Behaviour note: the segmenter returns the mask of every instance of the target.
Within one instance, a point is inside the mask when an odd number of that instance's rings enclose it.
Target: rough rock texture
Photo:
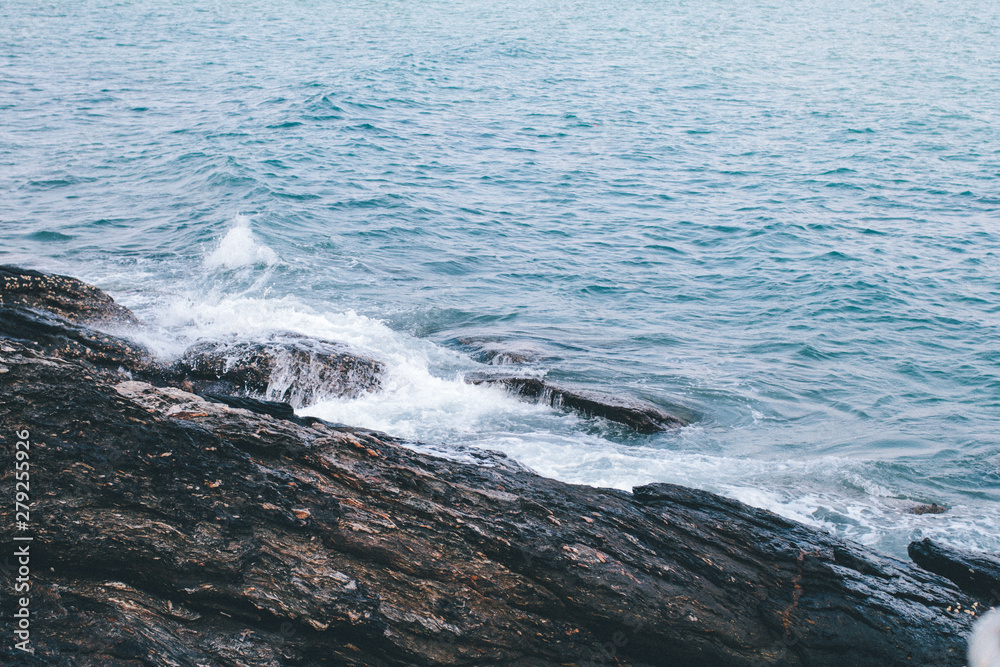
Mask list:
[[[941,514],[946,512],[947,508],[936,503],[932,503],[928,504],[919,504],[907,510],[910,513],[919,515],[930,514]]]
[[[133,327],[140,323],[131,312],[94,287],[68,277],[51,275],[0,265],[0,329],[5,337],[20,340],[40,351],[66,359],[88,360],[100,371],[126,371],[139,378],[161,385],[184,386],[195,392],[272,399],[299,407],[330,397],[352,397],[380,389],[384,365],[335,342],[312,339],[290,332],[273,332],[261,341],[242,340],[201,342],[188,349],[179,361],[166,366],[142,346],[120,337],[86,327],[83,322]]]
[[[379,362],[360,355],[344,345],[329,341],[312,339],[291,332],[271,333],[264,341],[239,340],[226,342],[212,341],[199,343],[188,349],[171,370],[189,380],[197,391],[256,396],[288,403],[297,408],[312,404],[321,399],[335,397],[357,397],[363,393],[379,390],[384,366]]]
[[[74,278],[28,270],[6,265],[0,265],[0,306],[12,306],[19,305],[50,312],[77,323],[93,323],[110,322],[132,324],[138,323],[131,311],[115,303],[113,299],[99,289]]]
[[[928,538],[921,541],[911,543],[908,547],[908,553],[915,563],[927,570],[953,581],[960,589],[989,606],[1000,605],[1000,558],[993,556],[960,551],[937,544]]]
[[[961,665],[975,601],[935,574],[732,500],[674,485],[650,485],[626,492],[575,486],[540,477],[496,453],[455,449],[453,461],[421,454],[382,434],[322,422],[282,419],[288,412],[264,401],[217,403],[175,387],[158,387],[92,361],[20,340],[0,327],[0,518],[6,532],[14,525],[14,437],[21,429],[30,431],[31,513],[27,534],[31,534],[31,655],[0,644],[0,664],[97,666],[510,665],[836,666]],[[9,592],[15,572],[5,561],[0,586]],[[0,634],[12,637],[11,613],[0,616]]]
[[[8,305],[4,302],[0,307],[0,333],[5,338],[19,340],[40,351],[65,359],[79,359],[88,361],[98,369],[115,371],[122,369],[144,376],[161,374],[158,364],[151,354],[143,347],[118,337],[100,332],[72,322],[60,316],[20,305]]]
[[[308,427],[207,401],[193,394],[134,381],[86,380],[86,365],[43,357],[16,343],[6,343],[0,392],[0,432],[31,430],[36,636],[36,664],[73,664],[81,651],[96,664],[341,664],[584,664],[609,651],[620,664],[729,665],[779,664],[842,665],[962,664],[962,639],[970,618],[946,608],[973,602],[937,576],[733,501],[681,487],[656,484],[627,493],[567,485],[536,476],[497,455],[481,453],[479,465],[438,459],[408,450],[384,435],[314,423]],[[2,521],[11,526],[12,449],[5,446]]]
[[[597,416],[626,425],[641,433],[652,433],[687,425],[691,422],[683,417],[669,413],[654,404],[630,397],[617,396],[585,390],[572,389],[550,383],[538,377],[487,373],[473,373],[466,376],[465,381],[471,384],[488,384],[504,387],[513,394],[548,404],[554,407],[563,407],[590,416]]]

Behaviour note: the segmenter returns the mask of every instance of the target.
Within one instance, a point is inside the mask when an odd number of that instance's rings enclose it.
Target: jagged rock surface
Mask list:
[[[297,408],[312,404],[324,398],[339,397],[355,397],[380,389],[384,366],[378,361],[362,356],[344,345],[329,341],[319,340],[288,332],[269,334],[265,340],[206,341],[192,346],[171,369],[191,383],[196,391],[255,396],[287,403]]]
[[[550,383],[538,377],[490,373],[469,373],[464,380],[471,384],[486,384],[503,387],[513,394],[553,406],[566,408],[590,416],[597,416],[626,425],[641,433],[654,433],[684,426],[690,423],[688,419],[668,412],[649,402],[630,397],[618,396],[585,390],[574,389]]]
[[[32,656],[0,645],[0,664],[77,666],[200,665],[516,665],[831,666],[962,665],[969,624],[974,601],[937,575],[754,508],[704,492],[663,484],[640,487],[631,493],[571,485],[537,476],[497,453],[455,449],[453,461],[422,454],[385,435],[321,422],[284,419],[263,401],[220,404],[175,387],[155,386],[80,355],[60,356],[60,349],[33,344],[0,328],[0,436],[6,441],[23,428],[31,433]],[[0,523],[13,526],[13,447],[0,448]],[[11,637],[11,614],[3,614],[0,632]],[[9,591],[13,571],[5,566],[0,586]]]
[[[76,323],[122,323],[132,325],[138,324],[137,319],[128,309],[119,305],[109,296],[99,289],[75,278],[29,270],[7,265],[0,265],[0,306],[8,307],[18,305],[50,312]]]
[[[1000,557],[961,551],[940,545],[927,538],[921,541],[912,542],[908,547],[908,554],[914,562],[925,569],[952,581],[967,594],[980,600],[984,605],[993,606],[1000,604]]]
[[[94,330],[72,322],[61,316],[20,305],[8,305],[4,302],[0,307],[0,333],[5,338],[21,341],[35,349],[60,358],[85,360],[95,366],[95,370],[114,371],[121,369],[143,376],[158,375],[162,373],[154,357],[143,347],[121,338]]]
[[[290,404],[292,408],[303,407],[323,398],[357,396],[380,389],[384,364],[355,352],[346,345],[307,337],[290,332],[272,332],[262,340],[201,341],[188,349],[179,361],[166,366],[143,346],[114,335],[89,328],[84,323],[130,327],[140,326],[134,314],[94,287],[69,277],[52,275],[0,265],[0,329],[5,337],[20,340],[40,351],[66,359],[80,359],[92,363],[97,371],[124,371],[159,385],[183,386],[197,393],[261,398]]]

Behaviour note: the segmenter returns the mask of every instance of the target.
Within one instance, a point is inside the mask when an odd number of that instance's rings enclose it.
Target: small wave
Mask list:
[[[76,237],[73,236],[54,231],[42,230],[30,234],[25,237],[30,240],[44,242],[48,243],[68,241],[72,240]]]
[[[246,216],[237,215],[234,224],[222,239],[216,249],[205,258],[204,267],[211,269],[225,268],[230,269],[248,266],[264,265],[269,266],[278,263],[278,255],[273,249],[257,242],[250,227],[250,220]]]
[[[64,178],[60,178],[44,180],[34,180],[28,181],[27,186],[32,189],[41,190],[48,190],[88,183],[94,182],[98,179],[90,177],[83,177],[67,176]]]

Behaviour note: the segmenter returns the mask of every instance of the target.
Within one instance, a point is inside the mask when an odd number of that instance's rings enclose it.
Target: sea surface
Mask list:
[[[959,547],[1000,551],[1000,4],[992,0],[766,0],[394,1],[163,0],[51,2],[7,0],[0,7],[0,262],[75,275],[100,286],[151,324],[132,335],[168,359],[194,341],[290,330],[349,343],[388,364],[385,391],[355,400],[324,400],[300,412],[390,432],[445,455],[451,443],[501,450],[537,471],[566,481],[625,489],[656,480],[716,491],[902,556],[909,540],[931,537]],[[697,416],[692,427],[641,437],[602,420],[572,415],[461,381],[465,374],[485,369],[482,345],[528,353],[525,370],[565,384],[639,397]],[[943,515],[915,515],[906,510],[933,501],[949,508]]]

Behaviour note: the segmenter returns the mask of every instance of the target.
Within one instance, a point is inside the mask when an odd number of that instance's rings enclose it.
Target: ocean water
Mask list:
[[[993,1],[769,0],[519,2],[355,0],[222,3],[185,0],[53,3],[8,0],[0,10],[0,261],[78,276],[104,288],[150,324],[132,335],[168,359],[196,340],[290,330],[348,342],[389,367],[384,392],[354,400],[324,401],[300,411],[395,434],[446,456],[449,443],[499,449],[546,476],[619,489],[656,480],[720,492],[896,554],[922,536],[973,549],[1000,551],[1000,7]],[[571,415],[462,382],[464,374],[484,369],[467,340],[487,340],[534,354],[526,369],[558,382],[639,397],[697,415],[694,425],[673,432],[639,437],[604,421]],[[946,505],[946,514],[918,516],[905,511],[919,501]]]

